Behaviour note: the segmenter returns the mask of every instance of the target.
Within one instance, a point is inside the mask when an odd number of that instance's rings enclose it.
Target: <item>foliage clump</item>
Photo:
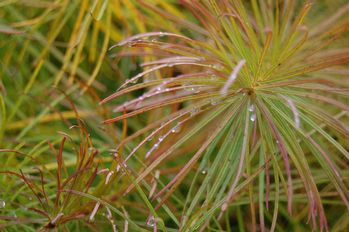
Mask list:
[[[1,84],[1,99],[0,158],[4,164],[0,169],[0,183],[7,187],[0,191],[0,228],[45,231],[52,229],[94,231],[149,231],[263,231],[302,230],[339,231],[348,226],[349,198],[348,184],[349,134],[348,120],[349,100],[348,64],[349,60],[348,34],[349,22],[349,4],[344,1],[248,1],[234,0],[128,1],[83,1],[70,4],[66,1],[32,4],[33,11],[24,12],[21,3],[0,3],[4,20],[0,21],[0,37],[12,38],[15,42],[4,42],[0,49],[4,67],[20,67],[17,84],[11,85],[13,73],[4,68]],[[18,47],[21,51],[18,55],[9,53],[11,47]],[[49,96],[42,96],[43,88],[51,89]]]

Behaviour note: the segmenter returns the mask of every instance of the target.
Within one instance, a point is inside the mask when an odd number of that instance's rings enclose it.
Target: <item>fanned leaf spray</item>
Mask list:
[[[258,191],[260,231],[265,231],[264,215],[270,204],[274,205],[270,228],[273,232],[276,226],[280,197],[287,195],[287,210],[292,213],[294,194],[304,188],[308,202],[308,217],[313,227],[320,226],[320,230],[328,230],[325,213],[317,181],[313,175],[311,166],[320,166],[349,211],[348,181],[341,175],[349,157],[347,146],[333,139],[332,132],[348,140],[349,136],[348,126],[339,119],[348,113],[348,84],[342,81],[344,68],[349,61],[349,49],[341,39],[349,29],[348,4],[327,19],[312,14],[313,20],[307,20],[311,13],[312,2],[301,4],[297,1],[212,1],[191,1],[181,0],[182,4],[191,11],[201,25],[200,30],[192,31],[195,37],[169,32],[153,32],[136,35],[125,40],[113,47],[126,46],[136,54],[152,51],[152,56],[159,58],[141,65],[144,70],[124,83],[116,92],[103,100],[101,105],[135,91],[144,91],[138,97],[115,107],[114,111],[122,114],[104,122],[113,123],[140,115],[151,115],[147,126],[124,139],[117,147],[125,158],[125,162],[135,156],[144,156],[146,166],[137,175],[135,183],[139,183],[173,158],[184,160],[179,172],[151,197],[159,202],[157,208],[166,203],[176,189],[187,176],[193,176],[193,182],[202,181],[198,188],[193,183],[183,208],[180,226],[182,231],[204,230],[213,218],[221,218],[239,195],[247,194],[251,200],[254,191]],[[169,16],[168,19],[185,27],[183,21]],[[130,149],[122,149],[132,141],[140,141]],[[294,179],[301,179],[301,186],[294,183]],[[139,152],[142,147],[147,147],[147,152]],[[258,182],[258,189],[253,188],[253,182]],[[251,213],[255,211],[252,198]],[[310,161],[309,156],[314,157],[317,162]],[[200,172],[205,173],[204,178],[199,177]]]

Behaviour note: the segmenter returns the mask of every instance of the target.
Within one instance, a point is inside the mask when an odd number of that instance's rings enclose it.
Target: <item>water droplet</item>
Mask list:
[[[165,138],[165,136],[160,136],[158,139],[159,142],[162,142]]]
[[[149,226],[154,227],[155,223],[155,220],[153,216],[152,216],[148,219],[147,224]]]
[[[159,148],[159,143],[155,143],[153,146],[153,148],[154,150]]]
[[[255,107],[252,103],[252,106],[251,104],[248,110],[250,111],[248,112],[254,112],[255,108]]]
[[[193,116],[199,113],[200,111],[200,109],[196,107],[195,107],[191,110],[191,114],[189,115]]]
[[[161,31],[159,34],[159,37],[163,37],[164,35],[163,31],[162,33]]]
[[[279,140],[276,140],[276,143],[279,144]]]
[[[157,40],[156,39],[152,39],[151,42],[157,42]]]
[[[219,102],[220,101],[216,98],[212,98],[210,101],[210,104],[213,106],[217,105]]]
[[[137,83],[138,79],[132,79],[131,78],[130,83],[134,84]]]
[[[206,175],[207,173],[207,171],[206,170],[202,170],[201,173],[202,175]]]
[[[181,126],[177,124],[176,126],[172,128],[171,132],[174,133],[179,133],[181,129]]]
[[[224,67],[223,66],[219,64],[216,64],[212,66],[213,68],[220,71],[223,70]]]
[[[185,87],[184,90],[189,92],[198,93],[200,92],[200,88],[199,87],[191,86],[187,86],[189,87]]]
[[[218,79],[217,75],[213,74],[211,74],[210,79],[210,80],[214,81]]]
[[[253,114],[250,116],[250,119],[253,123],[256,119],[256,116],[257,115]]]
[[[194,93],[199,93],[200,91],[200,87],[194,87],[193,90]]]
[[[135,41],[131,41],[128,43],[128,47],[132,47],[136,42]]]
[[[6,204],[7,203],[3,200],[0,200],[0,208],[5,208]]]
[[[158,92],[162,91],[164,87],[161,85],[160,85],[156,87],[156,89]]]
[[[189,83],[184,84],[184,89],[185,91],[189,91],[190,92],[194,90],[195,89],[191,86],[189,86],[193,84],[191,82],[187,82]]]

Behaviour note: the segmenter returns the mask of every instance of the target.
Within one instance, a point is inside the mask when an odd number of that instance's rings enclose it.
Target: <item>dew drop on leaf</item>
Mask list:
[[[200,109],[195,107],[195,109],[194,107],[191,111],[191,116],[193,116],[197,114],[198,112],[199,114]]]
[[[163,90],[163,86],[160,85],[156,87],[156,90],[159,92]]]
[[[214,81],[218,79],[217,75],[213,74],[210,76],[210,78],[213,82]]]
[[[11,214],[12,217],[17,218],[19,217],[17,215],[16,212],[13,211]]]
[[[219,102],[220,101],[216,98],[214,98],[210,100],[210,104],[213,106],[217,105]]]
[[[185,85],[184,90],[190,92],[194,91],[195,89],[191,86],[189,86],[193,83],[188,83],[186,84]]]
[[[250,116],[250,119],[253,123],[256,119],[256,116],[257,115],[253,114]]]
[[[155,220],[153,216],[152,216],[148,219],[147,224],[149,226],[154,227],[155,223]]]
[[[165,136],[160,136],[159,138],[159,142],[162,142],[165,138]]]
[[[171,129],[171,132],[174,133],[179,133],[181,129],[180,125],[177,124],[176,126]]]
[[[5,208],[6,204],[7,203],[3,200],[0,200],[0,208]]]
[[[254,107],[253,103],[251,106],[250,104],[249,111],[250,112],[254,112],[255,107]]]

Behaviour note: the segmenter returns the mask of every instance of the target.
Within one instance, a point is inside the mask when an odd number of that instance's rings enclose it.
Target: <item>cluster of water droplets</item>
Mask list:
[[[154,151],[158,149],[163,141],[172,133],[179,133],[181,129],[181,125],[182,124],[178,123],[173,127],[168,131],[168,132],[163,135],[159,136],[158,141],[153,145],[151,149],[149,149],[145,156],[145,158],[148,158]],[[162,127],[167,123],[165,122],[163,122],[161,126]],[[148,139],[148,141],[152,140],[153,135]]]
[[[118,112],[128,108],[133,105],[134,105],[137,107],[146,99],[158,94],[168,92],[172,89],[168,88],[167,88],[164,86],[168,83],[164,82],[163,84],[157,86],[152,90],[144,94],[133,100],[126,102],[123,104],[119,106],[114,109],[114,112]]]
[[[138,41],[146,41],[149,39],[152,41],[154,37],[162,37],[166,35],[169,36],[182,38],[186,39],[190,39],[184,36],[172,33],[166,32],[148,32],[146,33],[138,34],[130,37],[127,39],[123,40],[109,48],[109,50],[110,50],[116,47],[127,45],[129,46]]]
[[[168,67],[169,64],[160,64],[162,65],[155,66],[145,70],[144,71],[129,79],[124,82],[119,88],[119,90],[124,88],[131,84],[135,84],[144,76],[155,71],[165,67]]]
[[[166,87],[166,84],[169,82],[163,82],[162,84],[155,87],[155,93],[157,94],[166,92],[170,91],[170,89]],[[148,97],[150,96],[146,95],[144,96]]]
[[[256,116],[255,109],[255,105],[253,104],[252,103],[249,107],[248,111],[250,112],[250,121],[255,122],[257,118]]]

